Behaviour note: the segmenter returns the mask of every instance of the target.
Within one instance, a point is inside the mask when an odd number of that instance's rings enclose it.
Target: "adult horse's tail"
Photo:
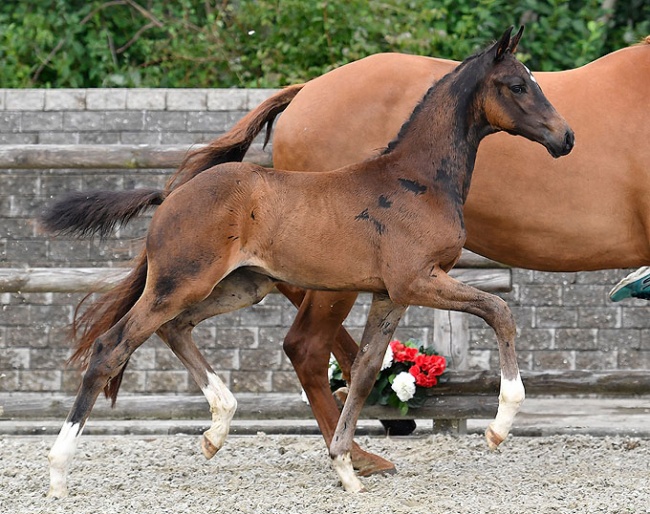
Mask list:
[[[299,91],[303,88],[304,84],[297,84],[285,88],[273,95],[247,114],[224,135],[212,141],[202,148],[191,151],[182,162],[178,169],[167,182],[166,189],[170,190],[181,185],[200,173],[220,163],[242,161],[256,136],[262,131],[266,124],[267,129],[264,144],[268,143],[273,122],[278,115],[285,110]]]
[[[171,190],[183,184],[202,172],[220,163],[241,161],[257,135],[267,126],[265,146],[270,137],[272,123],[279,114],[286,109],[296,95],[302,89],[303,83],[286,88],[271,96],[237,122],[227,133],[209,143],[204,147],[190,151],[165,186],[164,191],[152,189],[138,189],[118,192],[100,191],[84,193],[76,192],[63,195],[40,216],[40,225],[49,233],[68,234],[84,237],[98,234],[102,237],[108,236],[117,225],[124,225],[147,209],[160,204]]]

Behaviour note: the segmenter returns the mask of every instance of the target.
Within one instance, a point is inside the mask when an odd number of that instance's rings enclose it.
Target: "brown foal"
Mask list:
[[[351,388],[329,447],[333,465],[347,491],[361,491],[363,486],[352,468],[353,434],[361,408],[373,384],[391,336],[408,304],[468,312],[483,318],[497,333],[502,378],[497,415],[485,433],[490,447],[497,447],[507,436],[524,395],[514,349],[515,323],[504,300],[453,280],[447,273],[459,258],[465,239],[463,212],[479,143],[485,136],[502,130],[543,144],[554,158],[565,155],[573,148],[573,132],[547,100],[530,72],[513,55],[524,28],[512,38],[509,28],[494,46],[468,59],[429,89],[397,137],[379,157],[333,171],[318,174],[280,171],[245,163],[224,163],[202,173],[172,191],[138,190],[130,192],[84,194],[61,200],[42,221],[49,230],[80,230],[83,225],[100,231],[152,205],[159,205],[147,234],[146,245],[131,274],[118,287],[101,298],[94,322],[79,341],[76,356],[87,363],[82,385],[68,417],[50,453],[51,495],[66,495],[66,474],[77,440],[100,391],[120,375],[132,352],[157,330],[186,365],[203,390],[213,410],[213,426],[204,435],[204,452],[210,457],[222,446],[234,411],[235,401],[199,354],[189,334],[195,322],[216,313],[218,307],[231,309],[259,301],[278,281],[309,289],[372,292],[374,297],[358,355],[353,364]],[[87,335],[99,331],[93,342]],[[114,321],[115,311],[124,315]]]

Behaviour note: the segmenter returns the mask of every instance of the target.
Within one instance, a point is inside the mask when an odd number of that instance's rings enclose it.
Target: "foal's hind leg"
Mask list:
[[[436,267],[431,272],[430,276],[418,277],[413,280],[405,280],[401,276],[399,286],[389,290],[392,298],[396,301],[407,301],[411,304],[433,307],[439,309],[461,311],[480,316],[495,332],[498,344],[501,372],[501,379],[498,411],[495,419],[489,426],[486,432],[486,438],[490,448],[494,449],[508,436],[516,415],[525,397],[525,392],[518,368],[515,347],[516,325],[512,314],[505,301],[497,296],[484,292],[455,280],[441,269]]]
[[[164,322],[168,319],[168,313],[158,309],[154,311],[149,307],[150,302],[142,302],[142,297],[131,310],[116,324],[104,334],[95,340],[87,369],[84,374],[81,387],[69,414],[48,456],[50,464],[50,488],[48,496],[63,497],[67,495],[67,470],[75,452],[78,440],[98,396],[110,378],[116,376],[128,360],[132,353]]]
[[[69,414],[48,456],[50,463],[50,496],[62,497],[67,495],[67,470],[72,459],[80,436],[98,395],[110,379],[118,374],[134,351],[156,331],[164,323],[173,318],[188,306],[200,301],[210,293],[213,284],[178,280],[172,281],[167,278],[164,296],[156,295],[153,291],[161,289],[154,278],[150,281],[148,276],[147,286],[139,299],[123,318],[104,334],[95,340],[89,362],[82,381],[81,387]]]
[[[185,311],[159,329],[158,334],[185,366],[196,383],[201,389],[209,404],[212,415],[212,425],[204,434],[201,445],[204,456],[208,459],[212,458],[223,445],[228,434],[230,424],[235,412],[237,403],[233,395],[214,372],[197,347],[192,338],[191,332],[198,323],[213,316],[246,307],[258,302],[272,290],[275,281],[265,276],[245,270],[237,270],[220,282],[206,299]]]
[[[278,289],[298,307],[299,311],[284,341],[284,351],[290,359],[307,397],[325,440],[329,448],[340,415],[339,410],[330,391],[327,373],[330,353],[334,353],[348,383],[351,367],[358,352],[358,345],[341,325],[350,311],[358,293],[307,291],[278,283]],[[352,462],[359,475],[366,476],[378,473],[395,473],[394,463],[365,451],[354,442],[351,451]]]

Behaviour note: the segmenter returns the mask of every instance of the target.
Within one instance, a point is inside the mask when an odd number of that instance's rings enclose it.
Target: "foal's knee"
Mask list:
[[[508,339],[514,338],[516,333],[516,322],[511,310],[505,300],[495,295],[490,294],[488,297],[488,310],[491,314],[491,320],[487,320],[495,330],[501,330]]]

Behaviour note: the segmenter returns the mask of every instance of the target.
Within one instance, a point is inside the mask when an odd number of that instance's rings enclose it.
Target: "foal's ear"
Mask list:
[[[494,46],[496,50],[495,55],[495,61],[501,60],[509,49],[510,45],[510,36],[514,27],[510,26],[503,34],[499,40]]]
[[[524,25],[522,25],[519,30],[511,40],[510,43],[509,48],[509,52],[513,54],[515,54],[516,53],[519,42],[523,34],[524,30]]]

